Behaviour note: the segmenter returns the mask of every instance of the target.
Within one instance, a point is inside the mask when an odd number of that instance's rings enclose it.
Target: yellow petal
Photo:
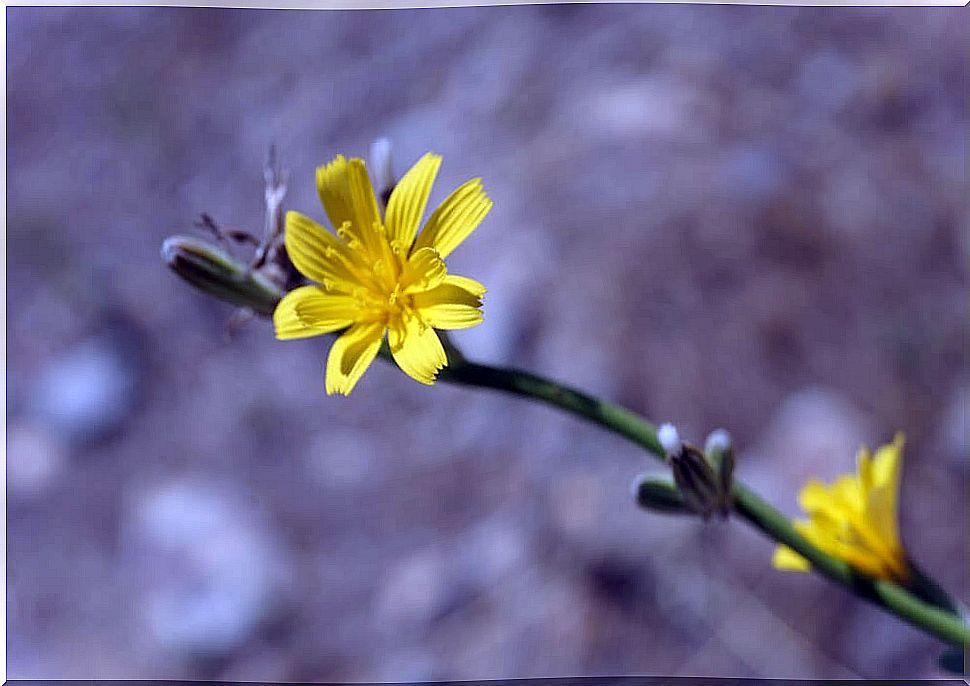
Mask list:
[[[401,278],[401,285],[404,293],[416,293],[434,288],[442,283],[447,275],[447,267],[433,248],[421,248],[412,254],[405,265],[405,271]]]
[[[333,226],[337,227],[346,222],[353,222],[354,216],[347,180],[348,160],[342,155],[337,155],[332,161],[317,168],[316,177],[318,193],[325,211]]]
[[[406,317],[399,326],[389,329],[389,344],[393,358],[404,372],[419,382],[429,385],[433,384],[438,371],[447,365],[447,358],[439,338],[431,327],[421,323],[416,317]]]
[[[482,311],[476,308],[457,304],[442,304],[418,310],[421,315],[433,328],[444,330],[456,330],[469,328],[481,324],[484,318]]]
[[[838,508],[850,532],[842,537],[845,542],[881,560],[892,560],[898,555],[894,552],[898,546],[898,535],[896,531],[895,506],[895,494],[887,492],[885,478],[878,475],[876,464],[867,448],[862,448],[857,455],[858,476],[844,475],[837,479],[832,489],[834,508]],[[881,462],[898,456],[885,452],[891,446],[885,446],[879,450]]]
[[[803,557],[788,546],[779,545],[775,548],[772,560],[772,565],[779,570],[805,572],[810,571],[811,565],[807,559]]]
[[[831,486],[827,486],[814,479],[806,483],[799,494],[799,503],[803,510],[810,514],[821,512],[826,512],[834,514],[840,518],[847,518],[851,513],[862,514],[864,507],[865,501],[858,478],[853,475],[842,475]]]
[[[348,164],[348,177],[355,217],[355,225],[361,233],[366,245],[378,237],[378,228],[381,224],[381,219],[374,190],[363,160],[359,158],[352,158]]]
[[[901,550],[898,528],[897,515],[899,486],[902,467],[902,451],[904,444],[904,436],[899,432],[892,444],[886,445],[878,449],[872,463],[872,477],[873,487],[869,496],[867,514],[873,525],[891,550]]]
[[[381,257],[377,241],[380,218],[375,195],[363,160],[356,158],[348,160],[339,154],[333,161],[317,168],[317,185],[322,204],[334,227],[342,227],[349,221],[350,226],[344,228],[352,248],[362,250],[375,257]]]
[[[289,211],[286,216],[284,242],[289,258],[300,273],[330,289],[351,292],[358,278],[352,270],[353,256],[342,242],[313,220],[297,212]]]
[[[486,294],[487,290],[484,285],[477,281],[467,277],[449,274],[445,279],[444,283],[448,283],[463,289],[481,299]]]
[[[901,453],[904,441],[902,434],[897,434],[892,444],[881,446],[874,456],[864,447],[857,454],[857,473],[842,475],[829,487],[815,480],[807,482],[799,494],[800,503],[810,519],[793,521],[794,528],[819,549],[851,565],[862,573],[878,578],[892,578],[904,584],[910,573],[909,566],[898,535],[896,512],[901,466]]]
[[[360,323],[351,327],[335,341],[329,353],[325,380],[327,393],[348,395],[377,355],[384,334],[385,326],[381,323]]]
[[[385,223],[389,240],[399,242],[405,253],[409,250],[414,240],[442,159],[440,156],[428,152],[402,177],[392,192],[388,202]]]
[[[816,526],[809,520],[800,520],[792,520],[793,528],[801,535],[809,540],[809,541],[814,543],[818,537],[816,530]]]
[[[351,325],[353,321],[353,311],[337,301],[338,296],[329,295],[317,286],[304,286],[293,290],[286,294],[276,307],[273,317],[277,338],[283,340],[303,338],[320,335],[336,331]],[[307,311],[312,315],[307,317]]]
[[[811,521],[793,521],[794,528],[813,545],[829,555],[842,560],[868,573],[879,568],[878,558],[864,548],[858,548],[847,543],[843,536],[845,529],[835,520],[815,515]]]
[[[901,474],[902,458],[902,451],[906,440],[901,432],[896,435],[893,443],[879,447],[873,460],[872,473],[874,487],[887,488],[894,492],[898,489],[899,478]]]
[[[318,294],[314,297],[305,298],[296,304],[296,313],[299,319],[308,325],[320,328],[326,328],[332,331],[346,328],[359,319],[362,307],[354,297],[347,295],[322,292],[318,290]]]
[[[418,293],[413,296],[413,304],[424,320],[437,329],[462,329],[477,325],[484,319],[480,308],[482,304],[478,294],[482,292],[481,285],[469,279],[449,275],[440,285],[430,290]]]
[[[838,541],[838,535],[837,531],[826,527],[820,527],[817,520],[795,520],[792,523],[795,530],[810,543],[817,548],[833,556],[837,556],[841,545]]]
[[[817,480],[811,478],[802,488],[799,494],[798,499],[799,504],[805,512],[810,513],[823,508],[828,507],[831,500],[831,496],[828,488],[824,484]]]
[[[867,448],[861,448],[857,455],[857,470],[858,476],[864,495],[868,496],[872,489],[873,485],[872,457]]]
[[[813,512],[811,521],[814,532],[819,538],[820,547],[834,555],[867,570],[873,569],[873,562],[892,559],[895,555],[892,550],[891,542],[884,536],[874,521],[867,517],[865,512],[854,508],[834,505],[830,509]]]
[[[830,490],[834,504],[860,514],[864,511],[866,499],[859,478],[854,475],[845,474],[837,478]]]
[[[793,526],[814,545],[828,554],[845,561],[864,573],[883,578],[893,575],[892,570],[899,566],[896,561],[897,555],[861,511],[851,508],[839,497],[811,512],[809,521],[795,521]]]
[[[843,560],[862,573],[879,578],[887,578],[892,575],[881,557],[863,548],[859,548],[845,544],[840,544],[830,550],[822,548],[827,552],[835,557]]]
[[[810,520],[800,525],[796,523],[796,530],[802,525],[810,531],[800,530],[803,535],[809,535],[836,540],[845,535],[848,528],[848,517],[846,512],[833,508],[813,510],[810,514]]]
[[[433,213],[415,243],[414,248],[432,247],[436,249],[442,259],[446,258],[481,222],[492,207],[492,203],[483,190],[481,180],[477,178],[464,184],[454,191]]]

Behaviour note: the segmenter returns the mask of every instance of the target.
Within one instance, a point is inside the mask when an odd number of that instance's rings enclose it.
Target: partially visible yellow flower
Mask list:
[[[278,339],[306,338],[346,329],[333,344],[328,358],[325,382],[327,393],[349,394],[376,356],[386,333],[393,358],[403,371],[421,383],[432,385],[438,372],[448,364],[446,355],[435,329],[463,329],[482,322],[481,299],[487,289],[475,280],[449,274],[443,260],[482,222],[492,205],[477,178],[460,185],[430,216],[419,236],[418,229],[442,158],[428,152],[401,179],[391,194],[383,218],[363,159],[338,157],[316,170],[317,187],[324,209],[336,231],[336,236],[301,213],[287,212],[284,244],[295,267],[315,284],[294,289],[281,300],[273,315]]]
[[[909,569],[899,535],[896,515],[904,436],[898,432],[892,443],[879,448],[873,456],[865,446],[857,453],[858,473],[840,476],[830,487],[814,480],[808,482],[800,492],[799,503],[810,519],[793,521],[795,529],[817,547],[832,556],[848,563],[861,572],[873,577],[904,582],[908,579]],[[779,545],[774,552],[773,565],[778,569],[794,571],[808,571],[811,563],[787,546]]]

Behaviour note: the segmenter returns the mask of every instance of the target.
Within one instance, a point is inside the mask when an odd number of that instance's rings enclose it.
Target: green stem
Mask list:
[[[441,372],[440,377],[443,381],[498,390],[540,401],[567,411],[624,437],[662,459],[666,456],[657,438],[655,427],[635,414],[619,406],[599,400],[582,392],[530,373],[514,369],[493,367],[464,361],[458,364],[452,364]]]
[[[849,565],[821,551],[799,534],[785,516],[744,485],[736,482],[733,492],[734,508],[745,519],[777,542],[787,545],[810,561],[817,571],[848,588],[852,592],[934,636],[959,647],[970,645],[970,628],[957,616],[919,598],[902,587],[889,581],[875,580],[858,573]],[[654,426],[626,409],[528,372],[462,361],[442,371],[442,381],[499,390],[540,401],[565,410],[616,433],[663,459],[664,452],[657,439]]]
[[[904,588],[888,581],[874,580],[856,572],[847,564],[822,552],[798,533],[785,516],[741,483],[735,482],[733,491],[734,507],[737,513],[772,539],[789,546],[811,562],[815,570],[846,587],[852,592],[934,636],[961,648],[970,647],[970,627],[955,613],[940,608],[952,608],[953,604],[942,590],[921,572],[921,587],[935,593],[919,592],[923,597],[939,595],[947,601],[926,602]],[[467,361],[447,338],[443,337],[450,364],[440,375],[442,381],[496,390],[539,401],[564,410],[622,436],[662,460],[666,457],[653,425],[626,409],[534,374],[514,369],[487,366]],[[175,237],[164,243],[163,258],[174,271],[201,290],[233,304],[250,308],[258,314],[269,317],[284,292],[271,281],[207,242],[187,237]],[[385,348],[381,357],[391,359]]]
[[[845,586],[857,595],[880,606],[910,623],[947,642],[959,647],[970,646],[970,627],[957,615],[921,599],[901,586],[885,580],[874,580],[855,571],[850,565],[823,552],[798,533],[786,517],[743,484],[736,483],[734,489],[734,509],[750,523],[776,541],[790,547],[808,560],[816,571]]]

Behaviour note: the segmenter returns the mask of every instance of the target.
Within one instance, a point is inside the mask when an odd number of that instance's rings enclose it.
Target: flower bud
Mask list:
[[[717,429],[708,436],[705,442],[705,457],[717,475],[719,492],[719,510],[722,516],[727,517],[732,505],[733,477],[735,462],[732,439],[725,429]]]
[[[213,244],[203,240],[186,236],[173,236],[162,242],[161,255],[166,264],[183,279],[206,293],[232,304],[249,308],[261,315],[270,316],[284,293],[264,275],[239,262]]]
[[[369,163],[374,176],[373,183],[381,202],[386,206],[396,182],[393,172],[392,147],[390,140],[384,137],[376,139],[370,146]]]
[[[692,446],[682,443],[680,451],[669,457],[674,479],[688,508],[706,519],[718,509],[720,504],[720,494],[718,477],[701,452]]]

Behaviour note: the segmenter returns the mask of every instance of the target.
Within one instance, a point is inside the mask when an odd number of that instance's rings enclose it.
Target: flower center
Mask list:
[[[405,291],[421,280],[408,262],[406,251],[395,241],[387,241],[383,227],[378,226],[381,242],[374,252],[359,250],[358,255],[363,258],[357,265],[358,287],[355,292],[355,297],[361,309],[362,319],[382,323],[389,328],[402,329],[407,321],[415,317],[422,326],[427,326],[414,306],[414,297]]]
[[[414,308],[413,296],[406,293],[398,275],[394,273],[394,269],[388,269],[381,259],[374,263],[372,270],[374,278],[363,288],[359,291],[357,296],[362,308],[366,310],[368,319],[381,322],[386,326],[392,328],[401,328],[405,320],[417,314]]]

